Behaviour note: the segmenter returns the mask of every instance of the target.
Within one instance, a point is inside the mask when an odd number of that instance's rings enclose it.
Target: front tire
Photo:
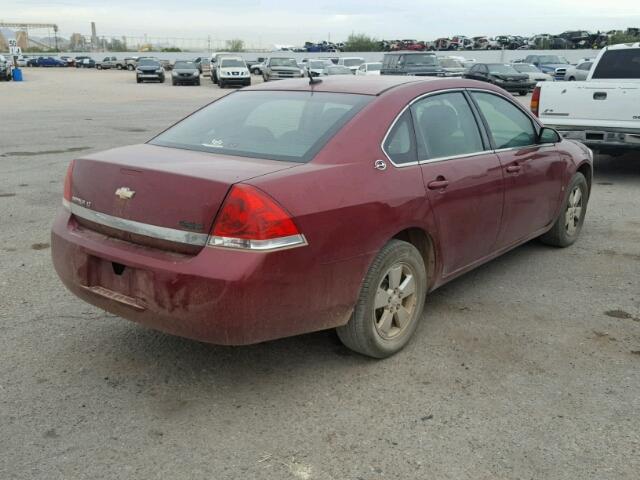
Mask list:
[[[553,226],[549,231],[541,236],[540,239],[543,243],[558,247],[566,247],[572,245],[577,239],[581,231],[584,221],[588,199],[589,191],[587,182],[584,176],[579,172],[574,175],[567,190],[567,194],[563,204],[561,212]]]
[[[130,64],[128,64],[126,68],[127,68],[128,71],[133,71],[135,69],[134,65]]]
[[[385,358],[398,352],[407,344],[415,331],[422,314],[427,288],[427,277],[423,258],[417,249],[409,243],[398,240],[392,240],[384,246],[374,259],[364,279],[358,300],[349,322],[345,325],[337,328],[337,334],[344,345],[351,349],[364,355],[376,358]]]

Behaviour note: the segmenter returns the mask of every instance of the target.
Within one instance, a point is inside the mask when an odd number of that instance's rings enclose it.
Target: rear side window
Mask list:
[[[532,145],[536,143],[537,133],[532,121],[525,113],[505,99],[493,94],[477,92],[471,93],[478,105],[480,110],[485,118],[494,141],[496,149],[522,147]]]
[[[298,162],[308,162],[343,125],[365,106],[374,97],[363,95],[317,92],[272,91],[245,91],[228,95],[193,114],[153,139],[149,143],[162,146],[239,156]]]
[[[609,50],[605,52],[597,64],[594,72],[592,78],[597,79],[636,79],[640,78],[640,49],[636,48],[619,50]]]
[[[406,110],[399,118],[386,138],[383,146],[386,154],[395,164],[403,164],[413,162],[417,160],[413,127],[410,111]]]
[[[478,126],[469,104],[462,93],[457,92],[430,96],[415,103],[412,107],[415,123],[418,148],[418,155],[420,159],[429,159],[464,155],[483,151],[484,147]]]

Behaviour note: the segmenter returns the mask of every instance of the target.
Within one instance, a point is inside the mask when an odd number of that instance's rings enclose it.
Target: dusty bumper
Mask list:
[[[363,267],[365,259],[355,259],[345,262],[322,265],[313,262],[303,248],[265,254],[205,248],[198,255],[190,256],[157,250],[110,238],[79,226],[67,211],[62,210],[57,216],[52,231],[52,258],[57,273],[67,288],[86,302],[127,319],[171,334],[222,345],[237,345],[248,344],[330,328],[343,324],[348,320],[358,287],[354,282],[346,288],[336,289],[336,283],[327,280],[344,276],[345,269],[353,272],[353,266]],[[123,272],[115,274],[123,266]]]

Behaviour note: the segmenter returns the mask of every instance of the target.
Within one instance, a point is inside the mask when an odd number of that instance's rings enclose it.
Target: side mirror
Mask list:
[[[561,135],[554,129],[549,127],[543,127],[540,131],[538,138],[538,144],[544,144],[557,143],[561,141],[562,139]]]

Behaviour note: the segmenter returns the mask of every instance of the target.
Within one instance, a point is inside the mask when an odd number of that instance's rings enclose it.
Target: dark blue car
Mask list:
[[[31,59],[27,62],[27,66],[40,67],[62,67],[67,66],[66,62],[56,58],[52,57],[40,57]]]

